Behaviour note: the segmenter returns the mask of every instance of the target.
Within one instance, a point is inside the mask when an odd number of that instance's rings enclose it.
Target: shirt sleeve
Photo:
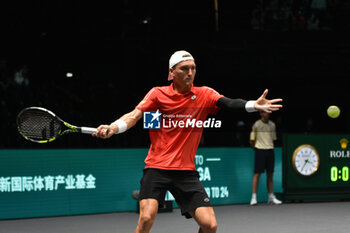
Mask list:
[[[211,114],[215,115],[220,108],[217,105],[217,101],[224,96],[220,94],[215,90],[209,87],[205,87],[206,91],[206,93],[205,94],[209,103],[210,110],[209,114]]]
[[[157,89],[156,88],[152,88],[145,96],[141,102],[135,107],[143,112],[146,111],[155,111],[159,108],[158,107],[156,96]]]
[[[257,127],[255,122],[254,125],[253,124],[252,129],[250,135],[250,140],[255,141],[256,140],[257,132]]]

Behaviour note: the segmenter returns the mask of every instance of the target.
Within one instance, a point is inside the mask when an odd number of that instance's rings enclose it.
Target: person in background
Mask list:
[[[278,205],[283,203],[276,198],[273,192],[273,184],[274,162],[274,141],[277,139],[276,134],[276,127],[274,122],[269,119],[270,113],[263,111],[259,111],[260,119],[256,121],[253,125],[252,130],[250,134],[250,145],[254,148],[255,152],[254,173],[252,184],[252,195],[250,205],[257,205],[257,192],[259,181],[260,176],[266,169],[267,175],[268,201],[269,204],[274,204]]]

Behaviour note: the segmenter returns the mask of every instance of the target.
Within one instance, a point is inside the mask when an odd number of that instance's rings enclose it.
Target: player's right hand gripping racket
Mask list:
[[[54,141],[57,138],[66,134],[71,133],[78,133],[91,134],[96,132],[97,128],[83,127],[78,127],[70,124],[64,121],[52,112],[44,108],[38,107],[29,107],[24,109],[18,114],[17,119],[17,125],[19,133],[26,139],[33,142],[40,143],[46,143]]]

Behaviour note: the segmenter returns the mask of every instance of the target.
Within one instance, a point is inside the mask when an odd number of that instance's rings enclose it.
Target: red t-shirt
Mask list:
[[[149,129],[151,144],[148,154],[145,160],[146,168],[154,168],[170,170],[195,170],[194,158],[200,141],[203,130],[203,122],[207,120],[208,114],[216,114],[219,108],[216,106],[217,100],[223,96],[218,93],[213,89],[208,87],[192,87],[190,91],[184,94],[175,93],[173,89],[173,84],[168,86],[158,87],[153,87],[136,107],[143,112],[148,111],[155,111],[159,110],[161,114],[161,125],[160,129]],[[207,122],[206,125],[212,125],[216,122]]]

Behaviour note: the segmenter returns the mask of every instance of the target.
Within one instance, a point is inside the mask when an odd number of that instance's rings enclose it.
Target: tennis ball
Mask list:
[[[327,112],[328,116],[332,118],[336,118],[339,117],[340,113],[340,110],[338,106],[332,105],[328,107]]]

